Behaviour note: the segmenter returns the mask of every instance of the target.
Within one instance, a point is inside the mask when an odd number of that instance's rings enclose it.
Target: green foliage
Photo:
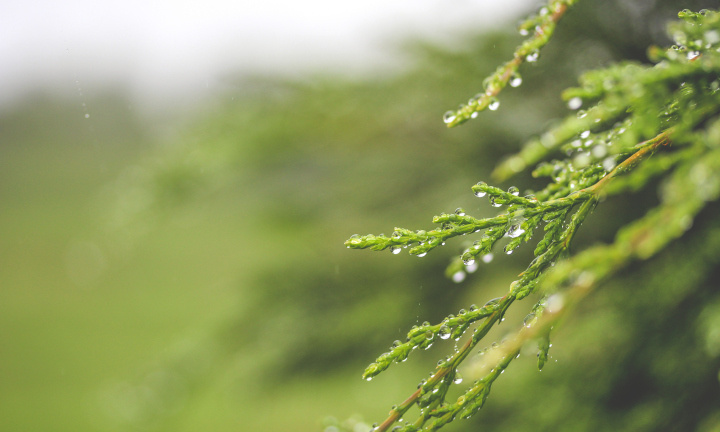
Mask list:
[[[468,329],[473,331],[451,355],[439,361],[435,369],[404,402],[393,407],[387,419],[374,427],[374,431],[396,430],[401,431],[436,430],[458,418],[470,418],[483,406],[495,381],[530,341],[538,341],[538,368],[547,363],[550,331],[589,293],[635,261],[650,258],[688,231],[698,213],[720,194],[720,13],[704,10],[696,13],[684,9],[668,31],[677,44],[667,49],[651,47],[648,54],[654,65],[626,62],[582,74],[579,87],[567,90],[562,94],[571,109],[578,110],[499,165],[493,174],[500,181],[533,167],[532,176],[551,179],[544,188],[523,192],[513,186],[506,191],[481,181],[471,189],[477,197],[487,197],[493,207],[505,207],[505,212],[490,218],[475,218],[462,209],[433,217],[436,228],[425,230],[394,229],[392,235],[354,235],[344,243],[349,248],[407,252],[420,258],[457,237],[482,233],[479,238],[449,265],[446,274],[459,284],[475,271],[479,260],[488,260],[499,247],[509,255],[541,230],[543,234],[534,249],[534,259],[510,286],[506,296],[488,301],[483,307],[472,306],[435,324],[424,323],[409,330],[405,342],[397,341],[362,374],[368,381],[394,363],[404,362],[416,348],[426,349],[439,340],[460,340]],[[502,66],[484,82],[485,90],[456,111],[445,113],[444,120],[450,127],[476,117],[478,111],[498,109],[498,95],[507,83],[521,83],[517,70],[524,61],[537,61],[539,49],[548,42],[558,20],[575,1],[550,1],[548,6],[520,26],[522,34],[533,28],[533,35],[516,49],[513,59]],[[579,228],[599,203],[610,197],[636,191],[660,181],[660,200],[648,213],[620,229],[613,243],[595,245],[573,255],[569,251]],[[448,394],[460,383],[458,368],[495,325],[502,321],[513,302],[532,295],[536,300],[519,330],[488,351],[472,370],[477,379],[453,401]],[[395,426],[415,406],[419,408],[417,419]]]

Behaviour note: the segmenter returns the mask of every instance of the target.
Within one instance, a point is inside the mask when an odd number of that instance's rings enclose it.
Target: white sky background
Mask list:
[[[360,2],[313,0],[298,1],[280,0],[207,0],[201,1],[171,0],[129,0],[122,2],[106,2],[94,0],[28,0],[3,2],[0,6],[0,108],[36,89],[49,89],[69,93],[113,83],[127,84],[134,97],[144,101],[177,100],[209,93],[220,86],[223,75],[232,71],[284,74],[299,72],[330,70],[355,74],[380,69],[392,53],[393,42],[412,35],[427,39],[438,38],[447,39],[468,30],[515,24],[516,17],[534,3],[528,0],[367,0]]]

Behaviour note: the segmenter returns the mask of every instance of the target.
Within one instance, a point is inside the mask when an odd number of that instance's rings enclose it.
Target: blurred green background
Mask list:
[[[184,114],[148,116],[137,112],[123,87],[109,87],[67,99],[45,91],[29,94],[0,115],[0,430],[79,431],[288,431],[318,431],[337,422],[360,431],[383,419],[390,406],[405,399],[452,345],[437,345],[367,383],[359,378],[363,368],[417,322],[439,320],[461,308],[501,295],[530,258],[531,248],[497,258],[459,285],[444,278],[444,266],[464,247],[461,239],[424,258],[347,250],[342,242],[354,233],[391,233],[394,226],[429,229],[432,215],[462,207],[475,216],[493,215],[494,209],[471,194],[470,186],[488,177],[495,163],[568,112],[558,95],[583,71],[624,59],[644,60],[648,44],[668,44],[663,28],[679,9],[709,7],[711,2],[583,2],[565,18],[537,65],[522,66],[523,86],[503,92],[500,109],[452,131],[442,125],[441,114],[479,91],[483,78],[511,55],[520,38],[509,23],[507,32],[469,34],[452,49],[410,40],[402,48],[410,63],[405,70],[359,79],[320,74],[291,79],[238,76],[226,92]],[[687,236],[657,258],[633,267],[588,299],[554,335],[551,363],[538,373],[533,352],[523,355],[496,384],[485,408],[472,421],[459,420],[446,430],[674,430],[720,431],[720,271],[720,225],[717,204],[702,213]],[[603,203],[587,223],[576,247],[611,239],[616,229],[658,201],[654,186],[643,193]],[[513,329],[533,304],[524,302],[493,335],[497,339]],[[523,189],[539,185],[522,175],[511,183]]]

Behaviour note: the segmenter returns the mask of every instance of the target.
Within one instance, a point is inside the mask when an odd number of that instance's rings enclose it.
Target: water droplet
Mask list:
[[[496,207],[500,207],[502,204],[496,201],[495,197],[491,197],[490,200],[490,202],[491,206]]]
[[[568,102],[568,108],[572,110],[576,110],[582,106],[582,99],[579,97],[572,97]]]
[[[554,294],[548,298],[547,303],[547,308],[548,312],[553,313],[558,312],[563,309],[564,305],[564,298],[562,294]]]
[[[504,250],[507,255],[511,255],[514,251],[517,246],[513,246],[510,244],[508,244],[504,249]]]
[[[537,61],[539,57],[539,51],[537,50],[533,50],[525,57],[526,61],[531,63]]]
[[[366,377],[366,379],[365,377],[366,381],[371,381],[372,379],[372,377]]]
[[[607,153],[607,149],[605,145],[599,144],[594,147],[593,147],[591,151],[593,156],[596,158],[600,158],[604,157]]]
[[[614,169],[616,165],[616,161],[614,156],[610,156],[603,160],[602,164],[604,169],[609,172],[613,170]]]
[[[525,36],[529,35],[529,30],[525,28],[520,28],[518,31],[521,36]]]
[[[578,152],[573,159],[573,163],[574,167],[579,169],[583,168],[589,165],[591,161],[591,158],[589,154],[585,152]]]
[[[478,264],[475,262],[471,263],[473,264],[467,265],[466,271],[469,273],[474,273],[478,268]]]
[[[424,252],[417,254],[417,257],[423,257],[427,255],[427,252]]]
[[[390,249],[391,253],[394,254],[399,254],[401,252],[402,248],[399,246],[391,246]]]
[[[493,98],[490,99],[490,103],[488,105],[488,109],[490,109],[492,111],[498,110],[500,103],[498,99],[493,97]]]
[[[508,190],[507,192],[515,196],[519,196],[519,190],[517,187],[513,186],[511,186]]]
[[[466,213],[465,213],[464,209],[460,208],[458,208],[455,210],[455,214],[457,214],[459,216],[465,216]]]
[[[487,301],[483,307],[484,308],[495,308],[503,298],[500,297],[489,300],[488,303]]]
[[[485,263],[490,263],[493,259],[494,257],[492,253],[488,253],[482,256],[482,261]]]
[[[481,190],[478,190],[474,192],[474,193],[476,197],[483,197],[487,194],[485,191]],[[479,182],[478,182],[476,186],[480,187],[484,187],[488,185],[485,182],[481,181]]]
[[[512,238],[516,238],[520,236],[526,232],[521,226],[520,224],[515,224],[510,227],[507,232],[508,237]]]
[[[509,85],[514,88],[519,87],[522,83],[522,79],[520,75],[516,73],[513,73],[510,77],[509,81]]]
[[[443,121],[447,124],[452,122],[454,121],[456,117],[456,113],[453,111],[446,111],[443,117]]]
[[[523,323],[525,327],[529,328],[536,323],[538,319],[536,315],[534,313],[530,313],[524,318]]]
[[[452,278],[453,282],[458,283],[459,283],[465,280],[466,276],[466,273],[463,271],[462,270],[455,272],[452,276]]]
[[[449,338],[450,336],[450,330],[448,326],[444,325],[442,325],[438,331],[438,335],[441,339],[445,340]],[[439,362],[443,362],[442,360]]]
[[[461,384],[463,380],[462,376],[457,372],[456,371],[455,379],[454,377],[453,383],[456,384]]]
[[[466,266],[472,266],[475,262],[475,257],[470,254],[464,254],[462,258],[463,262]]]
[[[580,134],[581,139],[582,138],[583,139],[587,138],[590,134],[590,131],[588,130],[584,131]]]

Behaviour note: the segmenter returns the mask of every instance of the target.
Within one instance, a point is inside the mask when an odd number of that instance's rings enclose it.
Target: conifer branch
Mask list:
[[[585,296],[629,263],[652,256],[687,230],[696,214],[709,202],[719,198],[720,194],[720,14],[708,11],[697,13],[683,11],[678,15],[684,20],[670,27],[681,45],[664,51],[653,47],[649,53],[658,62],[654,67],[628,63],[584,74],[580,81],[581,87],[563,93],[573,110],[588,102],[596,105],[569,117],[500,165],[494,174],[503,179],[536,164],[533,177],[552,179],[543,189],[522,195],[515,186],[505,190],[480,182],[471,188],[476,197],[487,197],[493,207],[505,207],[505,211],[492,218],[474,218],[461,209],[432,218],[437,227],[429,230],[395,229],[392,235],[354,235],[344,243],[351,249],[390,250],[394,255],[406,247],[411,255],[422,256],[456,237],[483,232],[482,236],[451,263],[446,273],[458,284],[477,268],[477,260],[488,261],[498,242],[506,236],[509,240],[503,251],[509,254],[531,239],[536,229],[543,224],[544,234],[534,247],[534,259],[510,286],[506,296],[488,301],[481,309],[474,305],[433,325],[427,322],[411,328],[405,342],[398,341],[364,370],[363,378],[370,380],[394,363],[405,361],[413,350],[430,348],[438,339],[458,341],[473,324],[472,336],[453,354],[439,361],[434,373],[402,403],[392,409],[387,419],[372,430],[385,432],[417,404],[421,411],[416,421],[393,427],[395,431],[437,430],[458,417],[470,417],[482,407],[494,382],[530,340],[538,341],[538,368],[542,368],[548,357],[550,330]],[[612,244],[595,246],[570,257],[571,241],[596,205],[606,196],[643,188],[654,178],[665,176],[660,204],[638,220],[621,229]],[[449,388],[461,382],[457,369],[514,302],[535,293],[539,298],[517,332],[503,343],[489,350],[471,372],[479,377],[454,403],[446,400]],[[499,68],[489,81],[489,91],[454,114],[448,125],[459,124],[487,106],[510,78],[526,53],[521,46],[512,61]],[[547,42],[542,36],[551,34],[556,21],[575,1],[550,1],[552,13],[540,14],[527,21],[536,26],[535,39]],[[569,157],[545,161],[559,152]]]
[[[497,96],[509,83],[511,87],[517,87],[521,85],[522,79],[518,71],[519,67],[525,62],[534,62],[538,60],[539,50],[548,43],[558,22],[569,8],[578,0],[551,0],[547,6],[542,7],[538,13],[524,21],[519,28],[521,35],[526,36],[532,32],[532,35],[516,48],[513,59],[498,67],[496,71],[483,82],[484,92],[477,94],[469,100],[467,104],[461,105],[459,109],[447,111],[442,118],[448,127],[453,127],[465,122],[470,119],[477,117],[478,113],[486,109],[496,110],[500,103]]]

